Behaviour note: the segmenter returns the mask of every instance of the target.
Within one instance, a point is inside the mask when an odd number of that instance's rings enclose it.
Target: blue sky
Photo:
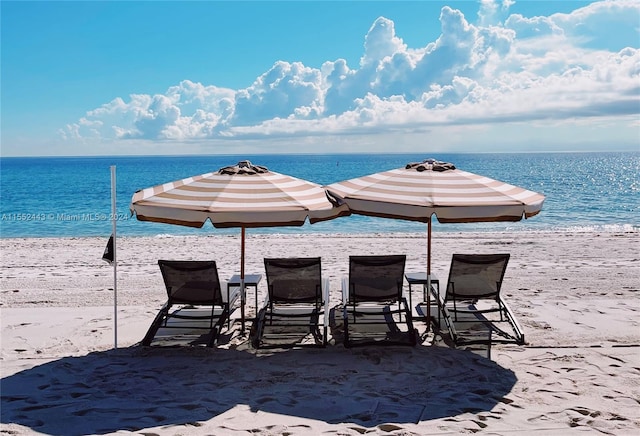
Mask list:
[[[78,2],[1,1],[1,156],[367,152],[500,152],[640,150],[640,1],[482,1],[324,1]]]

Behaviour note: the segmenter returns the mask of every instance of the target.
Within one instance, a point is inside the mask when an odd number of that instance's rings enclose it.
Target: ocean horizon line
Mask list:
[[[91,158],[95,159],[124,158],[130,157],[134,158],[168,158],[199,157],[236,157],[244,155],[255,156],[331,156],[339,155],[352,156],[363,156],[374,155],[378,156],[391,155],[401,156],[406,155],[420,154],[420,152],[401,151],[403,152],[372,151],[374,152],[334,152],[330,153],[314,152],[301,153],[273,152],[231,153],[204,153],[170,154],[124,154],[102,155],[16,155],[6,156],[0,155],[0,159],[12,159],[16,158],[31,159],[45,158],[49,159],[68,159]],[[640,154],[640,150],[628,149],[621,149],[619,150],[569,150],[535,151],[531,150],[513,151],[437,151],[429,153],[421,153],[427,155],[489,155],[493,154],[506,155],[558,154],[596,154],[600,153],[605,154]],[[434,157],[429,156],[424,159]]]

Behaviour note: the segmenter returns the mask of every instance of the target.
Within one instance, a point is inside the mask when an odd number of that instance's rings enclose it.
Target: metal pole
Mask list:
[[[111,217],[112,223],[113,245],[113,263],[114,285],[113,287],[114,291],[114,348],[118,349],[117,338],[117,244],[116,225],[117,221],[116,192],[116,166],[110,166],[111,174],[111,186],[112,208],[112,213]]]
[[[431,324],[431,309],[430,305],[431,291],[431,249],[432,225],[432,221],[431,216],[429,216],[428,225],[428,230],[427,241],[428,239],[427,248],[427,294],[426,298],[427,304],[427,330],[428,332]]]
[[[430,280],[431,274],[431,242],[432,226],[431,217],[429,217],[428,226],[428,228],[427,233],[428,231],[427,240],[428,244],[427,245],[427,276],[428,280]]]
[[[241,227],[241,264],[240,271],[241,279],[245,280],[244,279],[245,275],[244,269],[245,259],[245,227]]]
[[[241,229],[241,274],[240,286],[241,298],[241,332],[244,336],[245,330],[245,307],[246,297],[245,290],[246,292],[245,283],[245,229],[244,225]],[[257,306],[255,310],[257,311]],[[257,319],[257,312],[256,316]]]

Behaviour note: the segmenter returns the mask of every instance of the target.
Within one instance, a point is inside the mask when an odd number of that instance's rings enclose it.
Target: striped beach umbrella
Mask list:
[[[245,238],[245,228],[288,226],[302,226],[307,220],[311,223],[332,219],[349,213],[347,206],[331,202],[324,189],[319,185],[311,182],[275,172],[247,161],[241,161],[236,165],[222,168],[217,171],[187,178],[137,191],[133,196],[130,206],[131,212],[136,214],[138,220],[172,224],[201,228],[208,220],[217,228],[241,227],[241,279],[244,280]]]
[[[434,214],[440,223],[494,222],[503,221],[517,221],[534,216],[540,212],[545,198],[544,195],[483,176],[457,169],[453,164],[428,159],[422,162],[410,163],[405,167],[377,173],[324,186],[331,196],[346,203],[352,213],[364,215],[423,222],[427,222],[427,281],[430,290],[431,266],[431,219]]]
[[[236,165],[222,168],[215,172],[199,175],[137,191],[133,196],[130,206],[131,212],[136,214],[138,220],[166,223],[201,228],[208,219],[216,228],[229,228],[233,227],[248,228],[286,226],[302,226],[307,220],[311,223],[332,219],[348,212],[346,206],[336,205],[330,201],[324,189],[318,184],[275,172],[247,161],[241,161]]]

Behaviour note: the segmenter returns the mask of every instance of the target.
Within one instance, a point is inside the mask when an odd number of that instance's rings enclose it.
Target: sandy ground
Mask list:
[[[453,253],[511,253],[502,291],[525,332],[526,345],[493,344],[489,356],[450,347],[446,331],[426,332],[426,323],[416,322],[424,342],[416,347],[365,347],[348,349],[334,339],[324,349],[255,350],[240,329],[236,310],[231,330],[223,331],[218,348],[186,347],[142,347],[139,343],[166,297],[157,259],[216,260],[221,280],[239,272],[240,244],[238,236],[119,238],[118,243],[118,349],[114,349],[113,268],[101,259],[106,238],[0,239],[1,392],[2,400],[0,434],[82,435],[87,434],[201,435],[362,434],[550,434],[585,433],[620,435],[640,434],[640,233],[435,233],[433,245],[433,272],[444,281]],[[347,274],[349,254],[407,254],[407,273],[426,270],[425,234],[361,235],[261,235],[248,233],[246,272],[264,274],[263,257],[322,256],[323,274],[330,279],[332,308],[340,304],[341,278]],[[248,290],[247,318],[255,315],[253,290]],[[262,303],[267,289],[263,279],[258,286],[258,300]],[[422,299],[422,290],[413,287],[414,304]]]

